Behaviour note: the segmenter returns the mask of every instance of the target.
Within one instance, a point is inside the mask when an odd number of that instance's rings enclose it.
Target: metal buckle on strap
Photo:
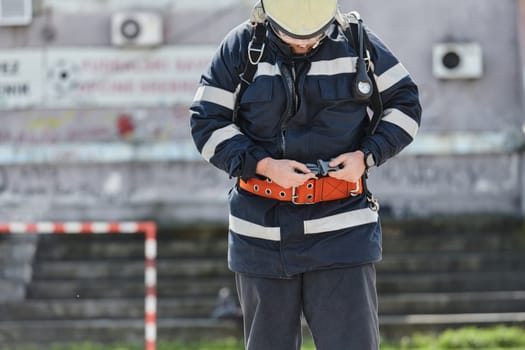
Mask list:
[[[254,40],[250,41],[248,48],[248,58],[250,62],[252,65],[256,65],[261,61],[265,47],[265,43],[263,42],[261,47],[259,48],[254,48],[253,45],[253,41]],[[257,57],[258,58],[254,60],[252,57],[252,52],[258,54]]]
[[[296,188],[294,185],[292,188],[292,193],[291,202],[294,204],[301,204],[296,201],[298,197],[297,193],[296,192]]]
[[[294,186],[293,188],[292,186],[292,195],[291,202],[295,205],[311,205],[316,203],[315,201],[309,202],[303,202],[301,203],[297,201],[298,197],[299,197],[296,191],[297,189],[298,188]]]
[[[350,196],[355,197],[360,195],[361,191],[360,185],[360,181],[356,181],[358,182],[355,182],[356,186],[356,188],[350,191],[349,192]]]

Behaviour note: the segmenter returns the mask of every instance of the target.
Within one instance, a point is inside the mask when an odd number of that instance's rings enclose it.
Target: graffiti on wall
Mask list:
[[[468,155],[455,157],[421,156],[399,157],[388,161],[379,167],[371,170],[369,180],[369,187],[387,210],[393,209],[398,214],[403,215],[407,213],[427,214],[433,212],[444,212],[449,213],[471,211],[512,211],[519,207],[520,193],[515,189],[520,187],[521,179],[521,166],[519,154],[513,154],[499,155]]]
[[[1,112],[3,126],[0,130],[0,144],[49,144],[75,142],[132,142],[136,141],[149,142],[164,142],[189,138],[188,105],[178,104],[170,108],[154,108],[97,109],[81,109],[10,111]]]
[[[122,202],[136,202],[161,201],[172,202],[200,198],[210,200],[216,200],[219,196],[225,199],[230,182],[227,175],[202,162],[164,163],[153,163],[132,164],[128,163],[100,165],[63,165],[41,164],[14,166],[0,166],[0,201],[5,202],[32,199],[52,203],[53,201],[91,204],[110,201],[117,203]]]
[[[162,162],[106,164],[63,164],[59,165],[43,164],[12,166],[0,166],[0,213],[9,213],[9,218],[19,220],[45,216],[52,212],[54,217],[61,214],[57,207],[82,208],[82,216],[103,207],[105,212],[96,214],[116,218],[121,213],[140,206],[149,208],[200,205],[212,205],[223,210],[226,206],[228,192],[234,183],[226,174],[201,161],[197,162]],[[385,210],[390,207],[398,211],[428,213],[442,206],[443,211],[488,210],[495,208],[505,210],[516,206],[520,195],[514,192],[520,181],[518,156],[500,156],[479,156],[466,163],[460,159],[445,159],[433,157],[410,157],[393,160],[371,172],[370,188],[379,199]],[[472,201],[472,198],[493,198],[497,201]]]
[[[166,205],[194,203],[200,200],[224,206],[228,191],[232,184],[227,175],[202,162],[168,163],[130,163],[99,165],[43,165],[0,166],[0,212],[6,220],[33,220],[38,217],[61,216],[57,207],[64,207],[70,209],[81,208],[86,216],[90,210],[105,209],[104,217],[116,219],[122,209],[137,206],[153,207],[158,204]]]

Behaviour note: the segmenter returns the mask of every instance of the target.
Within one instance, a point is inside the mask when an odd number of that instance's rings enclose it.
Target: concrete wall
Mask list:
[[[502,141],[512,143],[515,137],[521,140],[516,144],[522,144],[523,136],[521,129],[524,122],[522,99],[522,71],[519,48],[517,6],[516,1],[501,1],[496,4],[491,0],[429,1],[406,0],[393,2],[376,0],[372,1],[348,1],[358,8],[369,24],[389,45],[398,55],[420,85],[424,113],[419,138],[434,135],[449,135],[443,139],[433,140],[435,154],[418,154],[416,146],[414,154],[399,158],[374,171],[372,181],[378,195],[396,214],[415,213],[425,214],[439,212],[451,213],[480,211],[513,213],[520,212],[523,174],[520,168],[523,161],[523,154],[497,146],[487,150],[482,150],[489,141],[485,137],[486,133],[498,133],[503,136]],[[477,80],[438,80],[432,76],[432,45],[441,42],[478,42],[483,50],[484,76]],[[442,147],[471,137],[473,141],[463,149],[451,149],[441,152]]]
[[[522,66],[519,31],[518,1],[509,0],[426,0],[354,0],[340,2],[344,10],[358,9],[368,24],[400,58],[420,86],[424,111],[423,122],[417,141],[400,155],[371,173],[371,186],[386,211],[398,216],[475,212],[517,214],[525,212],[523,201],[525,191],[523,153],[515,149],[523,142]],[[227,217],[226,195],[231,182],[226,175],[208,166],[191,151],[182,150],[180,156],[168,155],[148,161],[109,161],[102,156],[85,159],[76,154],[62,159],[62,153],[46,160],[35,156],[22,163],[19,150],[28,147],[31,154],[51,145],[67,146],[77,150],[87,144],[129,145],[172,142],[175,148],[189,144],[187,105],[178,105],[142,108],[126,106],[107,108],[30,109],[1,111],[0,147],[7,147],[10,153],[0,164],[0,213],[4,220],[59,220],[82,219],[105,220],[149,218],[167,223],[201,220],[225,221]],[[16,48],[110,47],[110,12],[100,7],[80,13],[58,5],[60,1],[54,0],[54,8],[44,1],[37,6],[33,24],[26,28],[0,27],[0,50]],[[217,8],[168,7],[163,11],[166,46],[195,45],[217,45],[230,28],[248,17],[251,1],[226,2]],[[484,76],[476,80],[438,80],[432,76],[432,45],[449,41],[458,42],[475,41],[483,48]],[[130,114],[137,129],[132,138],[119,135],[118,118]],[[115,2],[114,9],[124,9],[123,2]]]

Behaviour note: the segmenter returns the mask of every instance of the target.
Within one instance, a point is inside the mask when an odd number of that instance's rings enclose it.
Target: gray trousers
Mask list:
[[[379,331],[377,309],[376,274],[374,264],[368,264],[349,268],[340,268],[308,272],[291,279],[279,279],[259,277],[236,273],[237,290],[244,318],[245,345],[247,350],[300,350],[302,338],[301,325],[301,314],[303,314],[312,334],[317,350],[379,350]]]

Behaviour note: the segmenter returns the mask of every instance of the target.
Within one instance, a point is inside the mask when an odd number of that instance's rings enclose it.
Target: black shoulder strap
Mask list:
[[[381,119],[383,114],[383,106],[380,94],[374,75],[372,67],[371,56],[373,49],[367,34],[363,27],[362,20],[358,19],[357,23],[353,22],[349,23],[349,29],[345,30],[344,32],[348,40],[353,43],[357,51],[365,47],[368,52],[366,57],[367,63],[367,73],[372,84],[372,94],[370,98],[370,104],[373,111],[373,115],[370,121],[369,127],[367,130],[367,135],[370,136],[374,134]]]
[[[379,90],[377,85],[372,67],[373,67],[371,58],[373,49],[366,32],[363,27],[362,21],[360,18],[356,18],[358,23],[350,22],[349,27],[344,32],[348,40],[353,43],[356,50],[359,50],[361,58],[364,56],[363,53],[365,47],[368,52],[366,56],[367,64],[366,70],[373,89],[370,98],[370,105],[373,111],[373,115],[367,130],[367,136],[370,136],[374,134],[383,115],[383,106]],[[369,207],[373,211],[379,211],[379,203],[367,186],[368,170],[366,170],[362,177],[363,190],[366,195]]]
[[[240,83],[237,89],[236,94],[235,108],[234,108],[232,120],[235,123],[237,119],[237,115],[240,104],[240,100],[242,96],[251,83],[252,83],[257,70],[257,66],[264,54],[266,31],[266,26],[262,23],[255,24],[251,40],[248,47],[248,52],[246,65],[244,70],[240,77]]]

